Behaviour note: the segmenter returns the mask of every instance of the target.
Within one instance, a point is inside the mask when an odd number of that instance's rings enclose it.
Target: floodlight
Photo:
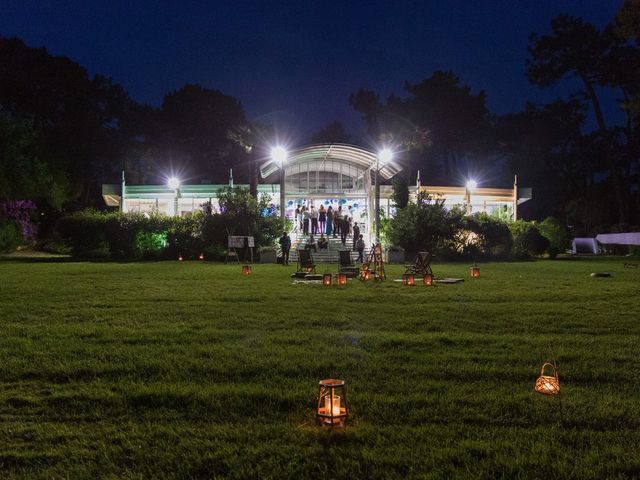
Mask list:
[[[174,189],[174,190],[179,188],[178,187],[180,186],[180,180],[176,177],[171,177],[170,179],[169,177],[168,184],[169,188]]]
[[[275,161],[281,166],[283,165],[287,158],[288,154],[287,150],[284,147],[278,146],[271,149],[271,156],[274,161]]]
[[[466,188],[470,191],[475,189],[477,187],[477,183],[475,180],[471,179],[472,180],[468,180],[466,184]]]
[[[393,154],[393,153],[390,149],[385,147],[379,152],[378,157],[380,163],[385,164],[392,160]]]

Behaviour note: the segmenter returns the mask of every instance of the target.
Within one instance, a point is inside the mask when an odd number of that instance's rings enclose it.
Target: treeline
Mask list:
[[[531,35],[525,70],[530,81],[543,88],[575,76],[582,88],[569,97],[544,105],[527,104],[522,112],[498,116],[487,109],[485,92],[474,92],[452,72],[438,71],[418,83],[406,82],[403,95],[392,95],[384,101],[374,92],[363,88],[349,97],[348,102],[361,114],[373,138],[402,152],[405,180],[413,183],[417,169],[433,183],[460,184],[460,172],[492,172],[492,184],[509,182],[518,173],[520,185],[534,187],[534,200],[524,205],[521,213],[534,220],[552,215],[585,233],[611,228],[629,228],[640,223],[639,159],[640,155],[640,55],[639,36],[640,0],[626,0],[612,23],[602,30],[565,14],[554,19],[550,35]],[[85,68],[65,57],[52,56],[43,48],[31,48],[16,38],[0,38],[0,202],[33,201],[37,207],[41,235],[46,235],[57,216],[87,207],[102,208],[101,184],[117,182],[124,168],[129,183],[164,183],[169,172],[177,172],[191,183],[226,183],[232,167],[236,182],[256,185],[260,148],[271,137],[269,126],[249,121],[239,100],[219,91],[190,84],[167,94],[159,108],[138,104],[112,79],[99,75],[90,76]],[[608,123],[599,93],[603,88],[615,89],[625,121],[620,126]],[[336,121],[312,136],[311,142],[358,142]],[[588,132],[585,121],[590,111],[597,119],[597,129]]]
[[[506,184],[517,174],[521,186],[533,187],[534,199],[523,206],[522,213],[529,218],[540,219],[552,215],[583,233],[591,233],[599,229],[636,228],[640,221],[640,14],[640,0],[627,0],[614,21],[601,30],[577,18],[562,14],[552,21],[550,35],[530,35],[526,74],[531,83],[543,88],[572,79],[578,81],[579,89],[566,98],[560,98],[546,105],[538,105],[528,102],[522,112],[498,116],[488,110],[484,91],[475,93],[452,72],[438,71],[416,84],[405,82],[405,96],[393,95],[383,101],[375,91],[362,89],[350,96],[349,102],[361,115],[376,141],[394,145],[407,152],[404,161],[411,173],[421,168],[431,184],[461,184],[462,178],[473,172],[494,173],[501,170]],[[604,112],[620,109],[625,119],[621,125],[609,124]],[[601,93],[606,89],[615,90],[616,104],[603,109]],[[596,119],[596,130],[589,131],[586,121],[590,112]]]

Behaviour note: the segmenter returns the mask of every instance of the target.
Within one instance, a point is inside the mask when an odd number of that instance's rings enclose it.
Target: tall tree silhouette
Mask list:
[[[583,88],[582,92],[591,102],[600,133],[605,142],[610,137],[596,90],[597,85],[606,85],[609,81],[607,71],[611,64],[611,57],[619,43],[609,27],[602,32],[592,25],[584,22],[580,19],[564,14],[552,20],[552,34],[539,36],[532,33],[529,42],[529,57],[527,61],[527,77],[532,83],[544,88],[566,78],[576,77],[582,82]],[[618,218],[621,223],[627,220],[626,208],[626,196],[621,178],[619,167],[611,151],[605,151],[618,209]]]
[[[246,123],[242,106],[238,100],[217,90],[209,89],[193,84],[187,84],[180,89],[169,93],[165,96],[160,112],[159,130],[155,132],[154,143],[159,148],[166,163],[178,164],[184,169],[191,180],[204,179],[219,183],[225,183],[229,175],[229,169],[234,166],[234,156],[238,155],[237,144],[231,137],[231,132]]]
[[[371,134],[402,147],[407,151],[408,161],[413,168],[425,168],[431,180],[450,182],[459,181],[457,169],[462,161],[469,164],[487,156],[492,149],[490,145],[492,140],[490,115],[485,105],[486,99],[483,91],[472,95],[470,87],[461,84],[459,78],[451,72],[437,71],[417,84],[406,82],[404,87],[409,96],[402,98],[392,94],[385,103],[381,103],[377,94],[363,89],[349,97],[350,104],[362,114]]]
[[[12,117],[28,123],[38,135],[43,146],[49,171],[63,173],[68,179],[67,205],[97,205],[101,203],[100,184],[111,179],[112,174],[120,167],[122,154],[126,151],[129,139],[121,126],[125,124],[134,104],[122,87],[101,75],[90,77],[85,69],[66,57],[52,56],[43,48],[30,48],[17,38],[0,38],[0,109]]]

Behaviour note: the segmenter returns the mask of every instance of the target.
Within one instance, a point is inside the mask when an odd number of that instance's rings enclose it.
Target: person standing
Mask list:
[[[356,243],[356,248],[358,252],[358,256],[356,262],[360,261],[358,262],[364,263],[363,253],[365,248],[365,244],[362,233],[360,234]]]
[[[281,247],[283,261],[282,264],[284,266],[289,266],[289,253],[291,246],[291,241],[290,237],[286,231],[284,231],[283,236],[279,239],[279,243]]]
[[[299,232],[302,226],[300,219],[300,205],[297,205],[294,215],[294,232],[297,233]]]
[[[326,233],[328,238],[331,234],[332,236],[333,229],[333,225],[334,215],[333,210],[331,206],[330,205],[327,209],[326,214]],[[333,236],[334,236],[335,239],[335,233]]]
[[[305,205],[302,207],[303,223],[303,235],[306,235],[305,236],[309,234],[309,225],[311,216]]]
[[[311,232],[313,235],[317,235],[318,231],[318,215],[316,210],[314,206],[312,204],[310,208],[311,222]]]
[[[340,205],[334,215],[334,238],[336,235],[341,233],[340,231],[342,223],[342,206]]]
[[[346,246],[346,242],[347,236],[349,232],[349,222],[346,216],[340,216],[339,219],[339,225],[341,238],[341,242],[343,246]]]
[[[322,236],[325,232],[326,224],[326,212],[323,205],[321,204],[318,210],[318,226],[319,232]]]
[[[360,229],[357,222],[356,222],[353,227],[353,250],[356,250],[356,244],[360,237]]]

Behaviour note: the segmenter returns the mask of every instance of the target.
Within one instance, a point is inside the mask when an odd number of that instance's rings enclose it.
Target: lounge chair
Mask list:
[[[339,266],[338,273],[345,273],[348,277],[353,278],[357,277],[359,273],[359,268],[355,266],[352,257],[352,252],[349,250],[339,250]]]
[[[315,264],[310,250],[306,249],[299,249],[298,252],[297,273],[304,273],[306,274],[311,273],[315,273]]]
[[[416,256],[411,264],[405,266],[405,273],[424,276],[424,275],[433,273],[430,264],[433,257],[433,253],[429,252],[419,252]]]

